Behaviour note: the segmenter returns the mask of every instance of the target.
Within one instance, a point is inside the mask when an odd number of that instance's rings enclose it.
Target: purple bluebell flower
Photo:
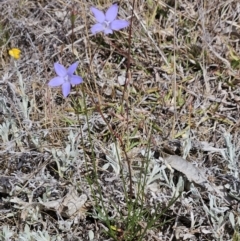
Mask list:
[[[69,95],[71,89],[71,85],[75,85],[79,84],[83,82],[83,80],[80,76],[74,75],[75,70],[77,69],[78,63],[79,62],[75,62],[67,69],[62,65],[58,63],[55,63],[54,66],[55,71],[58,76],[51,79],[48,85],[52,87],[60,86],[61,84],[62,88],[62,92],[65,98],[66,97]]]
[[[92,7],[90,8],[96,19],[97,23],[91,27],[91,31],[94,35],[95,34],[102,31],[107,35],[108,34],[112,34],[114,30],[119,30],[125,28],[129,26],[129,22],[125,20],[115,19],[117,18],[118,10],[118,6],[117,4],[113,4],[106,12],[106,14],[104,14],[104,12],[97,9],[98,8]]]

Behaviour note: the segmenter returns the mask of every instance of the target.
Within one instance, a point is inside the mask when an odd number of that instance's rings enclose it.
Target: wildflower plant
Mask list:
[[[47,84],[51,87],[62,86],[62,92],[65,98],[66,97],[69,95],[71,89],[71,85],[74,85],[81,84],[83,81],[82,77],[73,74],[76,70],[78,65],[78,62],[75,62],[67,69],[62,65],[58,63],[55,63],[54,66],[55,71],[58,76],[51,79],[49,83]]]
[[[147,233],[147,230],[157,225],[161,225],[160,217],[164,214],[169,207],[174,204],[177,198],[173,197],[166,209],[162,209],[160,202],[149,209],[145,204],[145,198],[148,193],[149,186],[156,181],[168,179],[163,167],[149,159],[154,158],[150,150],[150,135],[147,141],[148,145],[146,154],[140,161],[133,160],[137,163],[134,170],[127,150],[130,150],[130,141],[126,146],[123,144],[126,140],[125,135],[121,136],[109,125],[108,119],[104,117],[100,104],[96,106],[104,122],[108,128],[113,141],[106,155],[106,160],[108,163],[101,166],[101,171],[108,172],[110,176],[108,180],[114,180],[119,181],[123,184],[121,188],[122,192],[120,198],[126,202],[121,207],[115,204],[115,200],[111,196],[105,197],[102,186],[101,180],[102,176],[98,174],[99,166],[98,160],[95,154],[95,138],[91,129],[91,121],[88,117],[93,114],[88,112],[89,108],[86,102],[86,93],[83,93],[83,104],[77,99],[72,101],[76,103],[76,110],[83,110],[84,119],[86,123],[87,136],[78,117],[79,123],[80,131],[76,133],[71,130],[64,149],[45,148],[52,156],[56,162],[58,175],[61,179],[71,177],[68,173],[71,173],[70,167],[76,167],[78,171],[81,164],[85,163],[86,176],[91,192],[91,198],[94,200],[93,213],[92,217],[102,221],[108,228],[107,234],[115,240],[119,240],[119,234],[122,240],[130,241],[137,240],[142,241]],[[118,4],[112,4],[105,13],[94,7],[90,8],[95,17],[96,23],[92,26],[91,31],[94,34],[102,32],[106,35],[125,28],[130,24],[127,20],[121,19],[117,19],[118,11]],[[72,86],[83,83],[82,77],[74,74],[78,66],[79,62],[75,62],[67,68],[58,63],[54,63],[54,68],[57,75],[49,81],[48,86],[53,87],[61,87],[63,95],[66,99],[70,93]],[[25,93],[25,84],[19,71],[18,78],[19,76],[20,90],[22,95],[20,104],[25,122],[31,123],[31,113],[33,104]],[[47,240],[52,241],[59,240],[54,236],[50,237],[47,231],[33,231],[26,225],[24,231],[19,234],[19,240]],[[4,122],[0,127],[0,135],[5,143],[10,142],[8,131],[12,129],[13,133],[17,133],[15,125]],[[40,213],[34,211],[36,210],[29,209],[28,214],[35,223],[40,217]],[[11,53],[15,60],[19,58],[20,52],[13,52]],[[94,233],[90,229],[89,236],[89,240],[94,240]],[[115,216],[109,215],[109,208],[114,209]],[[79,143],[83,151],[83,157],[80,158]],[[36,146],[37,141],[32,134],[31,140]],[[10,237],[13,233],[5,229],[5,233]],[[59,229],[64,228],[64,224],[60,224]],[[16,141],[18,147],[22,151],[20,144]],[[92,163],[88,165],[89,156]],[[145,228],[140,224],[146,223]],[[127,133],[129,133],[129,126],[127,126]],[[111,170],[115,171],[112,177]],[[149,164],[154,162],[153,167]],[[130,60],[130,50],[128,57]],[[90,150],[88,155],[86,150]]]
[[[117,4],[113,4],[106,12],[104,15],[104,12],[94,7],[91,7],[91,10],[94,15],[97,22],[97,23],[92,26],[91,30],[92,34],[95,34],[99,32],[104,32],[105,35],[114,33],[113,32],[113,31],[117,31],[127,27],[129,26],[129,22],[127,20],[115,19],[117,18],[118,10],[118,6]]]

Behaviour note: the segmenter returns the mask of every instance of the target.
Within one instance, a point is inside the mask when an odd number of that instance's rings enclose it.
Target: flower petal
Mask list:
[[[95,34],[104,30],[104,26],[102,24],[98,23],[94,25],[91,27],[91,30],[92,34]]]
[[[77,68],[77,67],[79,63],[78,61],[74,63],[67,69],[68,76],[69,75],[73,75],[73,74]]]
[[[104,34],[107,35],[108,34],[112,34],[113,33],[112,29],[109,28],[105,28],[104,30]]]
[[[112,30],[119,30],[121,29],[129,26],[129,22],[125,20],[114,20],[111,24],[110,26]]]
[[[82,83],[83,81],[83,80],[80,76],[74,75],[72,77],[71,75],[70,82],[72,85],[76,85]]]
[[[69,95],[71,87],[71,84],[69,82],[65,82],[64,84],[63,82],[62,88],[62,92],[65,98],[66,97]]]
[[[66,76],[67,72],[66,68],[62,65],[58,63],[55,63],[54,66],[55,72],[56,72],[58,76],[62,77]]]
[[[49,86],[54,87],[61,85],[64,83],[64,78],[62,77],[58,77],[60,76],[56,77],[50,80],[50,82],[48,84]]]
[[[110,7],[109,8],[106,13],[106,20],[110,22],[111,22],[116,19],[118,12],[118,5],[116,4],[114,4]]]
[[[101,11],[94,7],[91,7],[90,9],[94,15],[97,21],[97,22],[102,23],[105,21],[105,13],[104,15],[103,11]]]

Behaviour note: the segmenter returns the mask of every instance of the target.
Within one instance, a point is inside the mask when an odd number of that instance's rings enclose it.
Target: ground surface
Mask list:
[[[119,0],[119,18],[132,20],[132,27],[106,36],[102,34],[92,35],[90,31],[94,18],[90,10],[91,5],[105,10],[113,3],[108,0],[74,1],[48,0],[0,0],[0,205],[0,240],[176,240],[238,240],[240,188],[239,175],[240,121],[239,117],[240,49],[240,2],[232,0],[195,1],[185,0],[176,1],[137,0],[132,13],[133,1]],[[84,83],[73,88],[68,98],[63,98],[61,88],[51,88],[46,84],[56,75],[53,66],[56,61],[67,67],[77,60],[79,64],[77,74],[83,77]],[[7,52],[12,48],[20,48],[21,58],[15,61]],[[132,35],[129,41],[129,29]]]

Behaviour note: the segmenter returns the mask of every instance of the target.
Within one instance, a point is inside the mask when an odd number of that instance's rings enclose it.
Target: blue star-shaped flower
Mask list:
[[[66,97],[69,95],[71,89],[71,85],[75,85],[79,84],[83,82],[83,80],[80,76],[74,75],[75,70],[77,69],[78,63],[79,62],[75,62],[67,69],[62,65],[58,63],[55,63],[54,66],[55,71],[58,76],[51,79],[48,85],[52,87],[60,86],[61,84],[62,88],[62,92],[65,98]]]
[[[106,35],[108,34],[112,34],[114,30],[119,30],[129,26],[129,22],[125,20],[115,19],[117,18],[118,10],[118,6],[117,4],[113,4],[106,12],[106,14],[104,14],[104,12],[97,9],[98,8],[92,7],[90,8],[95,17],[95,18],[97,22],[96,24],[92,26],[91,31],[94,34],[103,31]]]

